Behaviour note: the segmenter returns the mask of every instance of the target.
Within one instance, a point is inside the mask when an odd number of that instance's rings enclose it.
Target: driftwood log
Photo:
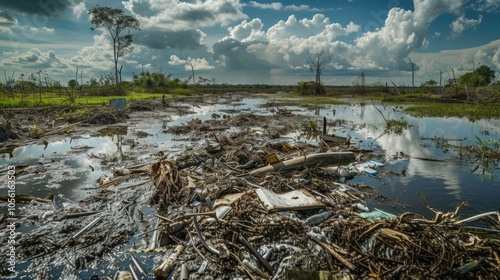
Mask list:
[[[288,160],[259,168],[247,173],[239,176],[254,176],[261,177],[271,172],[284,172],[296,169],[310,167],[316,167],[332,165],[342,165],[351,163],[356,161],[356,155],[352,152],[328,152],[324,153],[319,153],[301,156]]]

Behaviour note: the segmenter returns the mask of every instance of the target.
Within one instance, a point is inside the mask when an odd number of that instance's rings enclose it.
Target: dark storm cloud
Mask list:
[[[20,13],[26,14],[41,15],[51,17],[56,17],[62,13],[70,7],[74,5],[74,2],[71,0],[3,0],[1,4],[2,9],[8,10]]]
[[[198,48],[202,46],[201,41],[203,34],[201,31],[195,30],[183,30],[179,31],[165,30],[143,30],[136,34],[134,38],[135,43],[149,47],[155,49],[164,49],[168,48],[180,50],[189,49],[194,49]]]
[[[0,11],[0,26],[11,26],[16,25],[16,20],[12,17],[6,12],[2,11]]]
[[[175,15],[175,19],[179,20],[188,21],[195,21],[193,22],[200,21],[211,21],[215,19],[214,15],[211,11],[196,9],[192,8],[194,9],[187,9]]]
[[[213,47],[214,54],[213,55],[214,60],[216,60],[223,56],[225,64],[228,70],[237,70],[263,71],[280,68],[265,60],[257,58],[254,54],[246,51],[247,44],[242,43],[239,41],[229,38],[228,38],[214,44]]]
[[[238,14],[238,10],[230,3],[226,2],[221,4],[214,10],[207,7],[200,8],[199,6],[186,6],[179,10],[176,14],[175,18],[179,20],[188,21],[213,21],[217,16],[221,16],[221,14],[227,14],[231,15]]]

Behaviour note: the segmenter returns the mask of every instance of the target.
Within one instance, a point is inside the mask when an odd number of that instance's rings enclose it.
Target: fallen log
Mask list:
[[[237,176],[254,176],[261,177],[271,172],[284,172],[296,169],[308,167],[318,166],[339,165],[343,165],[351,163],[356,161],[356,155],[351,152],[327,152],[325,153],[319,153],[297,157],[292,159],[259,168]]]

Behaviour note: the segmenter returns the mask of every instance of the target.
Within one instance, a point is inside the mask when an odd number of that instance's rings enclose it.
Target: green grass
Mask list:
[[[0,99],[0,108],[14,108],[41,107],[67,105],[96,105],[109,104],[109,100],[116,99],[125,98],[127,102],[141,100],[158,98],[162,98],[164,94],[158,93],[129,92],[126,96],[82,96],[76,99],[75,100],[75,104],[71,104],[67,95],[60,95],[53,93],[46,93],[42,94],[42,101],[40,101],[39,95],[29,95],[23,98],[19,95],[13,98],[4,96]],[[181,95],[186,95],[191,93],[191,89],[172,89],[169,93],[164,95],[168,98]]]
[[[307,104],[308,105],[332,105],[345,104],[345,103],[337,99],[337,97],[326,95],[316,96],[318,95],[302,95],[298,93],[280,93],[276,94],[263,94],[266,98],[273,99],[291,104],[303,105]]]
[[[458,103],[419,103],[421,104],[411,106],[405,109],[405,112],[413,116],[418,117],[451,117],[468,118],[471,122],[479,119],[500,118],[500,105],[481,105]]]
[[[418,93],[407,93],[405,94],[395,95],[391,95],[391,98],[398,99],[412,99],[425,97],[429,97],[429,95],[428,94]]]
[[[390,119],[386,120],[386,130],[388,133],[392,133],[397,134],[399,135],[403,133],[404,129],[406,129],[411,125],[407,122],[409,121],[403,120]]]

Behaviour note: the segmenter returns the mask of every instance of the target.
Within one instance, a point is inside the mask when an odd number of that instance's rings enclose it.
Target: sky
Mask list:
[[[128,80],[142,71],[170,73],[172,77],[184,80],[190,77],[193,66],[196,78],[203,77],[220,84],[267,84],[294,85],[298,82],[314,80],[314,76],[306,62],[308,53],[323,53],[333,59],[323,70],[322,81],[326,85],[351,85],[361,82],[360,77],[363,72],[367,84],[384,84],[411,85],[411,60],[415,66],[415,86],[431,79],[440,81],[440,71],[444,82],[454,71],[457,76],[471,71],[479,65],[486,65],[500,73],[500,0],[329,0],[289,1],[197,0],[189,1],[167,0],[41,0],[35,1],[3,0],[0,4],[0,71],[0,82],[5,83],[5,77],[24,78],[39,74],[64,84],[75,75],[77,68],[84,83],[91,79],[114,73],[111,38],[106,30],[92,30],[88,10],[97,5],[118,8],[138,19],[141,26],[139,31],[132,31],[134,42],[134,52],[120,58],[119,64],[123,65],[122,78]]]

